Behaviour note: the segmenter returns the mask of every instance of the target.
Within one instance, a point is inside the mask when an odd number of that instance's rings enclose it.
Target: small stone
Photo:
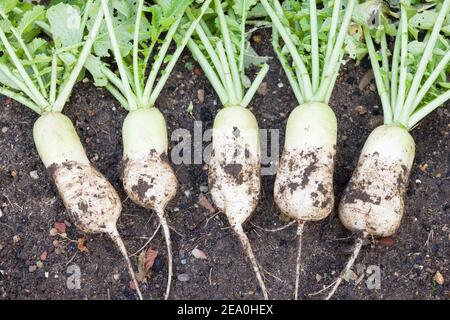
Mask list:
[[[0,209],[0,218],[4,217],[3,216],[3,212],[1,208]]]
[[[10,174],[11,176],[11,177],[15,178],[17,175],[17,171],[16,170],[12,170]]]
[[[322,279],[322,276],[318,274],[317,273],[315,277],[318,284]]]
[[[200,192],[205,193],[207,193],[209,189],[208,186],[201,185],[199,189],[200,189]]]
[[[205,91],[203,89],[199,89],[197,92],[197,97],[200,103],[204,103],[205,99]]]
[[[277,86],[279,87],[277,88],[283,88],[284,86],[284,84],[280,82],[280,84],[279,82]]]
[[[50,236],[54,237],[55,236],[59,233],[58,232],[56,228],[52,228],[51,230],[50,228]]]
[[[419,169],[423,172],[425,172],[428,168],[428,164],[426,163],[422,163],[424,164],[419,165]]]
[[[186,197],[189,198],[191,194],[192,193],[188,190],[187,190],[184,192]]]
[[[46,260],[48,256],[48,252],[46,251],[44,251],[40,256],[40,260],[43,261],[45,261]]]
[[[56,255],[58,255],[62,254],[62,250],[59,246],[58,248],[56,248],[54,252],[55,252]]]
[[[55,239],[52,243],[54,247],[59,247],[60,244],[58,240]]]
[[[42,269],[44,267],[44,263],[42,261],[38,261],[36,264],[36,266],[38,269]]]
[[[44,274],[45,278],[49,278],[49,272],[45,272]]]
[[[184,273],[183,274],[179,274],[177,277],[178,280],[182,282],[186,282],[190,280],[190,278],[188,274]]]
[[[253,37],[253,41],[258,44],[259,43],[263,40],[262,39],[261,35],[257,34],[256,33]]]
[[[383,237],[385,238],[381,238],[378,242],[379,245],[390,247],[390,246],[394,246],[396,244],[395,239],[396,238],[390,237]]]
[[[187,259],[186,258],[182,258],[180,261],[182,265],[186,265],[187,263]]]
[[[438,271],[437,271],[434,277],[434,280],[437,284],[442,285],[444,284],[445,280],[442,274]]]
[[[19,235],[15,235],[14,237],[13,235],[13,243],[14,245],[18,243],[21,239]]]
[[[194,258],[199,259],[207,259],[207,256],[205,252],[197,248],[194,248],[192,251],[192,256],[193,254]]]
[[[355,109],[356,112],[361,116],[365,115],[365,113],[366,115],[368,111],[366,107],[361,105],[358,105]]]
[[[114,274],[113,277],[114,280],[117,281],[119,280],[120,276],[119,274]]]
[[[257,91],[257,94],[263,96],[267,95],[268,91],[268,86],[267,82],[262,82]]]
[[[4,246],[1,242],[0,245],[0,252],[4,247]]]
[[[29,266],[29,272],[32,273],[35,271],[36,271],[37,267],[36,265],[31,265],[33,266]]]
[[[34,180],[38,180],[39,178],[38,172],[35,170],[33,171],[32,171],[29,173],[30,177]]]
[[[2,127],[1,131],[2,133],[6,133],[9,129],[9,128],[5,126],[6,127]]]

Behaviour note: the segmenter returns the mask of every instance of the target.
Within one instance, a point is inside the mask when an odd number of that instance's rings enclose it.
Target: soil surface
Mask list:
[[[34,147],[32,131],[37,115],[14,101],[0,96],[0,299],[136,299],[125,264],[116,248],[106,235],[86,235],[79,232],[70,223],[62,203]],[[406,213],[396,237],[382,240],[372,239],[364,245],[348,282],[344,282],[336,294],[335,299],[450,299],[450,184],[449,105],[434,112],[412,132],[417,145],[417,153],[406,197]],[[211,200],[207,188],[207,166],[203,164],[173,165],[180,185],[177,196],[167,209],[174,247],[174,280],[171,299],[258,299],[262,297],[249,262],[245,257],[237,237],[233,235],[224,216],[205,207]],[[121,126],[126,113],[111,95],[88,80],[77,85],[64,111],[73,121],[92,163],[111,181],[123,200],[123,213],[117,225],[131,254],[140,249],[158,226],[156,215],[133,204],[124,193],[121,180],[122,162]],[[335,179],[336,204],[355,167],[361,149],[370,131],[382,122],[382,111],[373,80],[367,82],[368,61],[358,66],[349,61],[343,68],[330,104],[337,114],[339,125]],[[276,228],[286,224],[273,202],[274,175],[263,176],[262,197],[255,213],[245,228],[264,273],[271,299],[292,299],[297,245],[296,230],[294,226],[279,232],[264,232],[260,228]],[[215,116],[220,109],[218,98],[193,59],[186,53],[181,59],[157,103],[167,120],[170,135],[177,129],[185,129],[194,135],[194,121],[201,121],[203,131],[211,128]],[[309,296],[332,282],[344,266],[356,239],[342,226],[335,212],[323,222],[306,224],[303,240],[303,258],[300,290],[302,299],[322,299],[323,295]],[[282,147],[285,126],[289,113],[297,104],[277,59],[270,59],[271,70],[263,87],[253,100],[252,109],[262,129],[280,129],[280,143]],[[146,299],[161,299],[164,295],[167,274],[166,251],[163,237],[159,232],[148,246],[159,252],[146,282],[140,285]],[[261,32],[263,41],[255,46],[257,52],[274,57],[267,33]],[[371,289],[370,271],[381,269],[380,289]],[[74,289],[73,275],[77,266],[81,272],[81,289]],[[66,222],[66,235],[55,235],[55,222]],[[191,253],[195,247],[206,253],[206,259],[195,258]],[[186,111],[191,101],[194,105],[192,116]],[[133,255],[132,262],[137,270],[138,258]],[[192,71],[185,67],[194,64]],[[172,149],[178,141],[171,141]]]

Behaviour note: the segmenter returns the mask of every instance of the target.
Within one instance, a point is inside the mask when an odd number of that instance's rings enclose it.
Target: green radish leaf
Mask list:
[[[102,66],[105,66],[103,62],[99,58],[92,55],[90,55],[87,60],[85,66],[88,71],[93,76],[95,85],[101,87],[105,86],[109,83],[107,78],[102,71]]]
[[[18,26],[17,27],[19,34],[24,34],[22,33],[28,32],[33,28],[33,24],[38,20],[42,19],[45,15],[45,8],[42,6],[34,6],[32,10],[31,11],[27,11],[22,17]]]
[[[7,14],[17,6],[19,2],[18,0],[2,0],[0,3],[0,13],[1,15],[5,15]]]
[[[47,18],[49,21],[50,28],[54,41],[61,44],[64,47],[74,45],[81,42],[83,35],[81,28],[81,16],[78,8],[73,6],[61,3],[48,9],[47,14]]]
[[[257,0],[235,0],[234,2],[233,9],[235,13],[237,16],[242,18],[245,12],[246,15],[252,6],[253,7],[257,2]]]

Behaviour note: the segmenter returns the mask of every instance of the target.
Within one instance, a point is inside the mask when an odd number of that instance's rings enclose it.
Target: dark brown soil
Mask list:
[[[52,242],[60,237],[52,237],[49,233],[55,222],[69,218],[33,145],[32,128],[37,116],[16,102],[0,97],[0,238],[0,299],[135,299],[123,258],[106,235],[84,235],[71,226],[67,228],[67,238],[74,240],[85,237],[89,252],[80,252],[76,243],[65,240],[65,251],[57,255]],[[366,283],[367,275],[356,285],[354,280],[344,283],[335,295],[336,299],[450,299],[450,279],[450,182],[449,105],[435,112],[413,131],[417,146],[417,154],[406,196],[406,214],[394,241],[383,241],[384,246],[374,241],[364,247],[353,270],[360,276],[371,264],[381,267],[381,290],[368,290]],[[207,186],[207,167],[203,165],[179,165],[174,168],[180,183],[178,195],[167,210],[174,246],[174,280],[171,299],[260,299],[261,295],[252,270],[237,239],[222,214],[214,215],[199,204],[200,187]],[[91,82],[78,84],[65,112],[73,121],[93,163],[111,182],[121,195],[124,208],[119,224],[119,229],[131,254],[139,249],[157,228],[157,216],[135,205],[125,196],[121,184],[122,153],[120,128],[126,113],[106,90],[95,88]],[[339,122],[339,136],[335,180],[337,201],[341,195],[357,162],[360,150],[370,131],[382,122],[381,109],[373,81],[360,90],[360,83],[369,68],[366,61],[361,67],[349,62],[344,68],[331,101]],[[264,176],[261,202],[246,230],[265,275],[271,299],[289,299],[293,297],[296,244],[296,231],[294,227],[275,233],[267,233],[255,227],[272,228],[281,226],[286,222],[280,218],[272,197],[274,176]],[[305,228],[300,292],[303,299],[320,298],[307,296],[333,281],[344,265],[354,242],[351,234],[345,230],[335,213],[323,222],[308,224]],[[205,77],[186,70],[185,63],[193,61],[187,53],[179,63],[157,104],[166,117],[170,132],[180,127],[194,132],[194,120],[203,121],[203,130],[211,128],[213,119],[220,107],[216,96]],[[278,62],[273,58],[270,63],[272,69],[267,79],[267,94],[255,96],[252,110],[257,118],[261,128],[276,128],[284,130],[288,114],[297,104]],[[149,245],[159,251],[149,283],[140,286],[146,299],[161,299],[165,290],[167,270],[165,243],[159,233]],[[81,268],[81,290],[69,290],[65,284],[68,278],[67,267],[74,264]],[[257,45],[258,52],[275,56],[267,45],[268,35],[263,33],[264,44]],[[190,253],[196,247],[206,252],[208,260],[196,259]],[[45,250],[48,254],[41,269],[33,270]],[[445,278],[441,286],[433,280],[437,271]],[[196,96],[199,89],[205,90],[205,100],[201,104]],[[192,117],[185,111],[191,101],[196,105]],[[179,274],[189,274],[189,280],[184,282],[177,279]],[[36,170],[40,180],[33,180],[29,174]],[[135,255],[132,259],[136,269],[137,259]]]

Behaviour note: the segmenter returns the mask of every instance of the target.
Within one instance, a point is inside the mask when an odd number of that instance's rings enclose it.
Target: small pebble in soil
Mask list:
[[[1,208],[0,209],[0,218],[4,217],[3,216],[3,212]]]
[[[277,86],[279,87],[277,88],[283,88],[284,86],[284,84],[280,82],[280,84],[279,82]]]
[[[12,170],[10,173],[11,177],[15,178],[17,175],[17,171],[16,170]]]
[[[187,263],[187,259],[185,258],[183,258],[180,260],[182,265],[186,265]]]
[[[199,259],[207,259],[207,256],[205,252],[197,248],[194,248],[192,251],[192,256],[193,254],[194,258]]]
[[[204,103],[205,99],[205,91],[203,89],[199,89],[197,92],[197,97],[200,103]]]
[[[177,277],[178,280],[182,282],[186,282],[189,281],[190,278],[188,274],[184,273],[183,274],[179,274]]]
[[[33,266],[29,266],[29,272],[32,273],[35,271],[36,271],[37,267],[36,265],[31,265]]]
[[[59,233],[58,232],[56,228],[51,228],[49,234],[50,232],[50,236],[54,237],[55,236]]]
[[[362,105],[358,105],[355,109],[355,111],[356,111],[358,115],[362,116],[366,114],[367,114],[368,111],[366,107]]]
[[[38,269],[42,269],[44,267],[44,263],[42,261],[38,261],[36,264],[36,266]]]
[[[19,235],[14,235],[13,238],[13,243],[14,245],[18,243],[21,239]]]
[[[2,127],[1,131],[2,133],[6,133],[9,129],[8,127]]]
[[[0,243],[0,252],[4,247],[3,243]]]
[[[437,271],[434,277],[435,282],[440,285],[443,285],[445,281],[445,280],[442,274],[438,271]]]
[[[208,186],[201,185],[199,189],[200,189],[200,192],[205,193],[207,193],[209,189]]]
[[[268,91],[268,86],[267,82],[262,82],[257,91],[257,94],[263,96],[267,95]]]
[[[39,178],[38,172],[35,170],[33,171],[32,171],[29,173],[30,177],[34,180],[38,180]]]
[[[257,34],[256,33],[253,37],[253,41],[258,44],[259,43],[263,40],[262,39],[261,35]]]
[[[322,276],[318,274],[317,273],[315,277],[318,284],[322,279]]]

